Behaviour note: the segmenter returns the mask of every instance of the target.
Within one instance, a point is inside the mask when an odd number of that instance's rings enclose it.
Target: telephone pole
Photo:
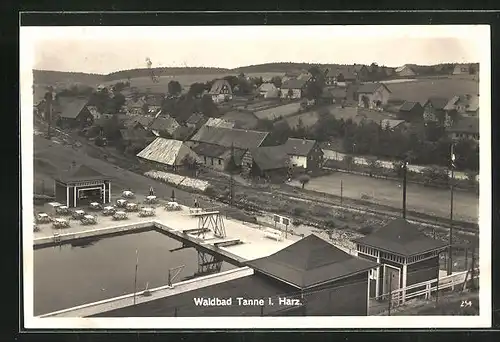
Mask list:
[[[234,202],[234,178],[233,174],[234,170],[233,168],[237,166],[236,165],[234,158],[234,144],[231,144],[230,170],[229,189],[229,194],[230,206],[232,209]]]
[[[450,275],[452,274],[453,264],[452,260],[453,228],[453,217],[454,185],[454,173],[455,163],[454,146],[452,142],[450,150],[450,167],[451,171],[450,188],[450,219],[449,242],[449,248],[448,261],[447,274]]]
[[[403,207],[402,209],[403,219],[406,219],[406,197],[407,183],[407,169],[408,161],[405,159],[403,163]]]

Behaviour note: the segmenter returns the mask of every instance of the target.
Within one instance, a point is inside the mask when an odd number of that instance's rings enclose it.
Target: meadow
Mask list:
[[[417,79],[411,82],[396,83],[386,84],[392,93],[390,97],[392,101],[397,100],[414,101],[423,104],[426,102],[429,97],[443,97],[449,99],[456,95],[471,94],[479,94],[479,82],[471,79],[459,79],[452,77],[448,78],[435,78]]]

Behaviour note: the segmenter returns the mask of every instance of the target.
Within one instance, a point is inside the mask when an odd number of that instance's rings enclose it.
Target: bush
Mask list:
[[[304,214],[305,211],[304,208],[300,207],[294,207],[292,211],[292,215],[296,216],[300,216]]]
[[[204,194],[209,197],[215,197],[217,194],[215,188],[211,186],[209,186],[204,190]]]

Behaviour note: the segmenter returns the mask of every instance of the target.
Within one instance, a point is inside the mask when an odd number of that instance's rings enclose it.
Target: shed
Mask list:
[[[289,162],[289,158],[284,145],[272,146],[260,147],[249,150],[249,153],[252,161],[251,163],[244,159],[245,163],[242,166],[242,170],[245,174],[274,180],[278,181],[286,179],[288,176]]]
[[[311,140],[294,138],[289,138],[285,144],[285,152],[289,155],[290,159],[291,165],[295,167],[302,167],[307,170],[317,169],[321,168],[323,161],[323,152],[319,145],[315,140]]]
[[[109,203],[111,198],[111,185],[110,178],[85,165],[79,165],[73,164],[69,169],[60,173],[55,179],[54,187],[55,189],[55,198],[57,202],[64,203],[69,207],[78,207],[89,204],[90,202]]]
[[[447,249],[447,243],[428,237],[415,226],[404,219],[395,219],[379,229],[374,230],[371,234],[355,240],[358,256],[367,260],[373,261],[380,265],[375,272],[376,282],[370,293],[372,297],[378,298],[389,293],[389,289],[395,290],[426,281],[436,279],[439,274],[439,254]]]
[[[181,141],[171,139],[157,138],[137,155],[137,157],[162,169],[171,170],[183,166],[184,160],[187,158],[192,158],[193,160],[200,161],[198,156],[187,146]]]
[[[401,106],[399,109],[398,113],[398,117],[399,119],[404,120],[410,122],[422,121],[423,119],[423,114],[424,110],[422,106],[419,102],[405,101]]]
[[[58,118],[57,123],[60,126],[64,128],[74,128],[78,127],[91,126],[94,120],[94,117],[90,111],[87,106],[88,102],[88,98],[84,98],[62,97],[58,97],[57,103],[54,107],[54,112],[57,113]]]
[[[369,311],[369,273],[378,266],[375,262],[356,257],[341,250],[330,243],[315,235],[312,234],[267,257],[262,258],[247,262],[248,266],[252,267],[256,273],[263,274],[296,288],[300,295],[305,315],[326,315],[331,316],[344,315],[366,316]]]

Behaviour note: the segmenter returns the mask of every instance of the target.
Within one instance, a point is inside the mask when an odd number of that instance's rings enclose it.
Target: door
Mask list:
[[[399,283],[400,277],[400,270],[397,268],[386,265],[384,265],[385,270],[384,271],[384,294],[387,294],[392,291],[399,289],[400,285]]]

